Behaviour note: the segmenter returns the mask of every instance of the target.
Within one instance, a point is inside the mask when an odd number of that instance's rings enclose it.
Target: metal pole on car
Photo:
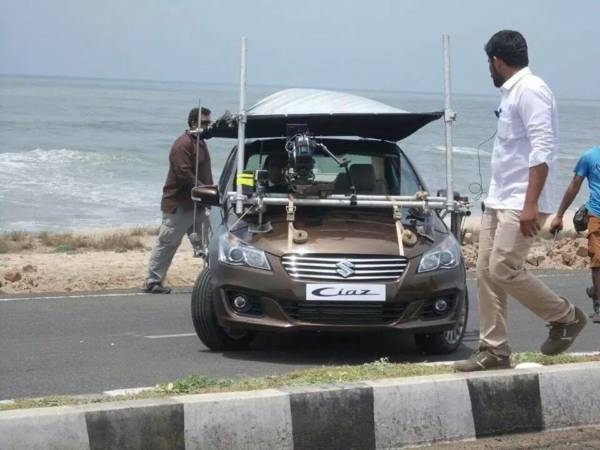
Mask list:
[[[198,102],[197,126],[197,138],[195,142],[196,159],[195,176],[195,187],[197,187],[199,183],[199,160],[200,138],[201,116],[202,108],[201,99],[199,99]]]
[[[201,112],[202,110],[201,99],[198,100],[198,105],[197,124],[196,131],[195,152],[196,156],[195,161],[195,181],[194,186],[198,188],[199,182],[199,163],[200,141]],[[194,256],[198,256],[198,246],[202,241],[198,236],[196,227],[197,223],[198,207],[197,202],[193,202],[193,230],[190,236],[190,240],[193,244]],[[204,213],[204,209],[202,207],[202,213]]]
[[[445,126],[446,152],[446,203],[447,209],[451,214],[451,229],[456,234],[456,225],[457,219],[454,213],[454,191],[453,168],[453,138],[452,129],[453,123],[456,119],[456,113],[452,110],[451,101],[451,82],[450,59],[450,36],[444,33],[443,38],[444,68],[444,80],[445,102],[444,118]]]
[[[246,115],[245,106],[246,84],[246,37],[241,37],[241,60],[240,83],[240,98],[238,122],[238,138],[237,161],[237,171],[236,190],[237,194],[236,199],[236,213],[240,215],[243,211],[243,189],[240,180],[244,168],[245,152],[245,137]]]
[[[453,166],[453,144],[452,125],[456,118],[456,113],[452,110],[451,103],[451,86],[450,63],[450,36],[444,33],[443,38],[444,66],[444,80],[445,102],[444,120],[445,124],[446,152],[446,159],[447,193],[447,205],[449,209],[454,207]]]

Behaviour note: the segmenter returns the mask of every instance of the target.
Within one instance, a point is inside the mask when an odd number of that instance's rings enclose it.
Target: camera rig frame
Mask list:
[[[332,194],[322,198],[303,198],[292,193],[286,194],[265,193],[265,189],[259,188],[254,195],[244,195],[242,184],[238,178],[235,191],[225,193],[223,199],[226,204],[235,207],[235,212],[241,219],[250,212],[258,212],[258,224],[250,230],[258,234],[271,231],[270,224],[263,223],[263,214],[267,205],[285,207],[289,228],[288,239],[290,250],[295,242],[300,243],[305,237],[300,230],[295,230],[294,225],[296,206],[381,208],[390,209],[397,228],[399,252],[403,256],[403,242],[411,241],[403,227],[402,208],[417,208],[422,211],[425,218],[425,225],[418,234],[428,237],[427,228],[428,219],[433,211],[437,211],[442,218],[450,214],[450,229],[456,238],[460,240],[460,229],[463,217],[470,215],[470,205],[467,198],[454,195],[453,158],[453,124],[456,119],[456,114],[451,107],[450,39],[448,35],[443,35],[444,86],[445,106],[443,115],[445,128],[446,166],[446,189],[433,196],[426,192],[417,192],[413,195],[358,195],[352,180],[349,195]],[[304,124],[289,124],[286,148],[294,170],[288,181],[295,183],[298,179],[309,178],[311,152],[319,149],[335,160],[339,166],[343,167],[351,180],[348,162],[338,158],[323,144],[318,142],[311,137]],[[246,98],[246,40],[243,36],[241,44],[240,85],[239,112],[234,118],[237,125],[237,174],[244,172],[247,113],[245,104]],[[257,173],[256,178],[265,176]],[[193,194],[192,199],[199,201]]]

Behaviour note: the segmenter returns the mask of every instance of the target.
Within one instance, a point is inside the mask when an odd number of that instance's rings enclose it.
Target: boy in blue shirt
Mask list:
[[[588,212],[588,253],[590,257],[590,266],[592,273],[593,288],[588,289],[588,294],[594,301],[594,314],[590,316],[595,323],[600,323],[600,277],[600,147],[594,147],[583,154],[577,163],[574,170],[575,174],[564,195],[559,209],[551,224],[550,231],[557,234],[563,227],[563,215],[572,203],[579,192],[583,180],[587,177],[590,194],[589,199],[586,205]]]

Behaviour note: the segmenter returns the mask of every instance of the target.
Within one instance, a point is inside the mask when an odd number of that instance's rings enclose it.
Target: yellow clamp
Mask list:
[[[254,172],[245,171],[236,176],[236,184],[240,184],[241,185],[250,187],[254,187]]]

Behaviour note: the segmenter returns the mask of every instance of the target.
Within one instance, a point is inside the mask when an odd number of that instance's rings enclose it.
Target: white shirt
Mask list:
[[[491,178],[488,196],[485,201],[486,207],[494,209],[509,209],[522,211],[529,180],[529,168],[545,163],[549,169],[545,185],[538,201],[539,213],[553,214],[557,209],[558,203],[554,188],[555,168],[558,146],[558,116],[553,93],[542,79],[532,74],[531,70],[527,67],[517,72],[501,86],[501,101],[498,109],[499,115],[491,163]]]

